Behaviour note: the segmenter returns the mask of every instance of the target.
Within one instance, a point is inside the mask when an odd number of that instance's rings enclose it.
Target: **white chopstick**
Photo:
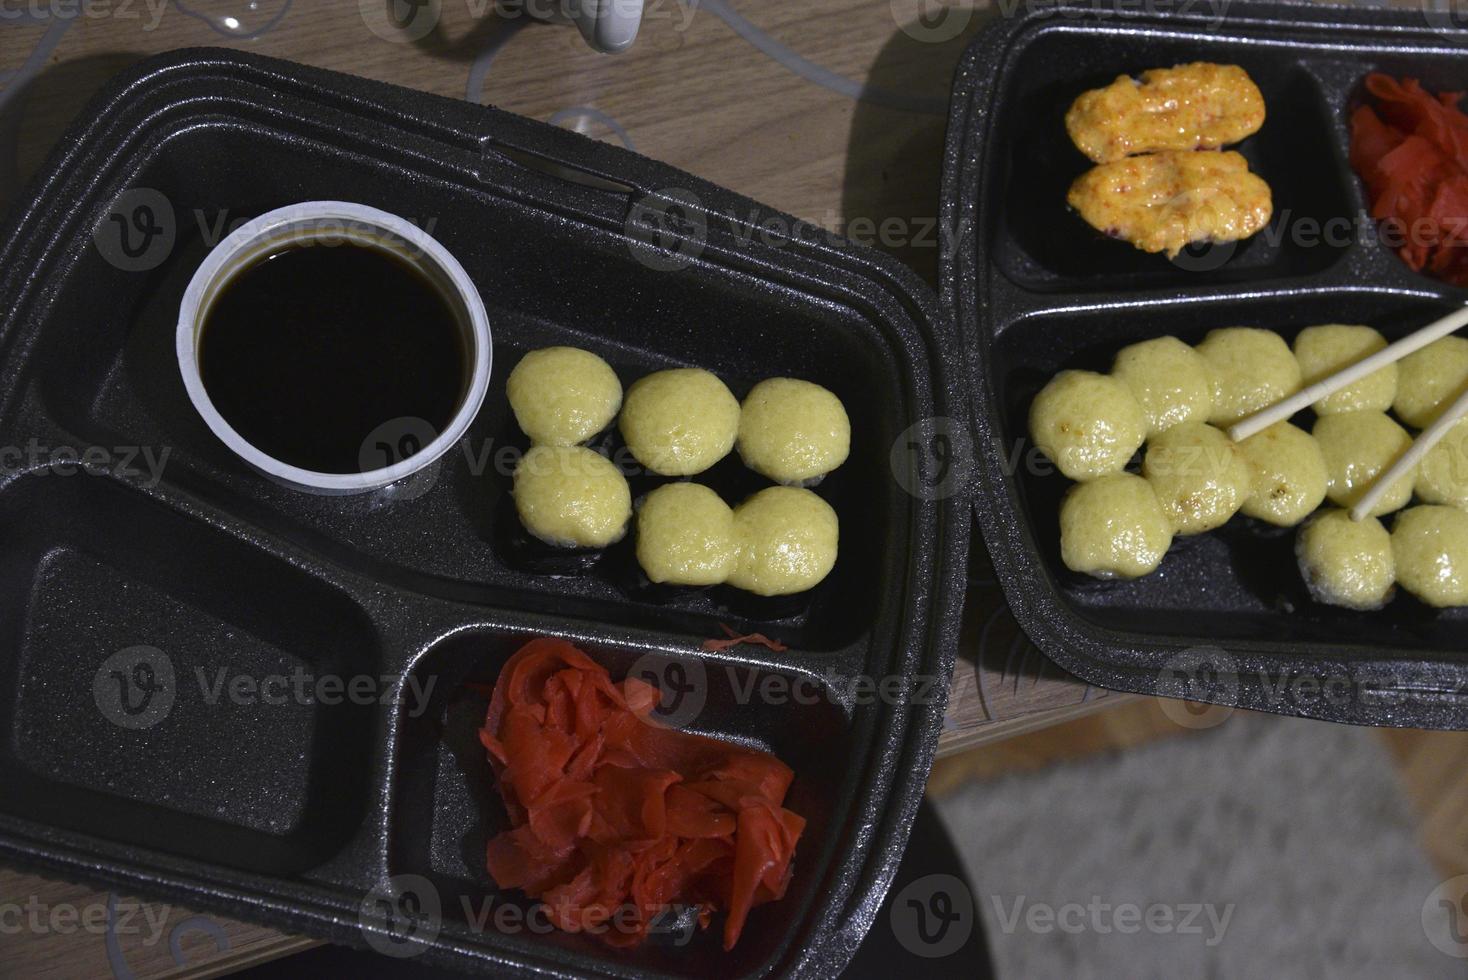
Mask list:
[[[1353,521],[1360,521],[1369,514],[1397,480],[1409,473],[1458,421],[1468,414],[1468,390],[1465,390],[1428,428],[1422,431],[1408,450],[1380,476],[1350,510],[1350,516]]]
[[[1468,305],[1389,345],[1381,350],[1302,390],[1236,423],[1227,430],[1232,441],[1238,442],[1276,423],[1287,419],[1325,397],[1459,329],[1468,324]]]

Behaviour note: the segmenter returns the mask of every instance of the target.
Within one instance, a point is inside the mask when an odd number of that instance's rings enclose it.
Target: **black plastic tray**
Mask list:
[[[1242,324],[1293,332],[1314,322],[1368,323],[1393,339],[1468,300],[1468,293],[1413,272],[1371,237],[1362,188],[1348,165],[1348,116],[1369,70],[1417,77],[1432,89],[1468,89],[1468,33],[1427,12],[1238,2],[1224,5],[1181,4],[1044,6],[992,25],[971,45],[958,72],[946,150],[943,203],[944,225],[969,232],[942,255],[942,292],[970,352],[977,424],[976,513],[1007,597],[1029,637],[1062,666],[1095,684],[1348,722],[1453,729],[1468,728],[1468,609],[1437,613],[1403,596],[1379,613],[1353,613],[1310,602],[1295,566],[1292,532],[1270,532],[1240,518],[1215,534],[1177,541],[1158,572],[1133,582],[1102,583],[1069,573],[1060,561],[1057,512],[1067,480],[1026,467],[1028,403],[1049,377],[1065,366],[1107,370],[1112,354],[1124,344],[1169,333],[1193,343],[1211,328]],[[1199,59],[1240,64],[1257,80],[1267,101],[1264,129],[1237,147],[1274,190],[1275,216],[1269,230],[1235,247],[1184,256],[1177,265],[1095,234],[1065,208],[1065,189],[1090,163],[1070,144],[1062,122],[1066,107],[1079,93],[1123,75]],[[1309,239],[1310,228],[1334,228],[1333,242]]]
[[[962,359],[932,296],[895,260],[839,243],[722,189],[627,152],[495,110],[263,58],[204,48],[150,60],[113,82],[71,130],[8,220],[0,253],[0,444],[170,448],[161,480],[102,474],[63,477],[44,459],[0,476],[0,650],[0,858],[355,945],[417,927],[408,912],[361,914],[364,900],[427,878],[443,909],[427,958],[503,974],[651,977],[835,976],[869,925],[904,846],[940,730],[957,632],[970,520],[966,498],[908,494],[892,471],[891,450],[907,427],[935,416],[967,421]],[[711,368],[741,394],[760,377],[789,373],[827,384],[849,407],[855,435],[851,459],[819,489],[841,516],[843,549],[834,574],[804,603],[769,620],[714,593],[647,594],[611,555],[577,574],[551,575],[498,532],[510,478],[451,452],[429,491],[318,499],[279,487],[248,471],[214,440],[188,403],[172,354],[178,297],[207,245],[204,231],[288,203],[317,198],[354,200],[427,222],[482,290],[495,336],[494,381],[469,440],[474,449],[523,444],[504,400],[504,378],[526,349],[563,341],[596,349],[629,379],[669,364]],[[619,674],[644,655],[704,668],[707,702],[692,729],[771,749],[797,772],[789,805],[809,819],[788,897],[753,911],[738,948],[724,955],[715,928],[682,947],[656,943],[618,953],[590,937],[471,927],[459,900],[529,903],[494,891],[482,858],[500,812],[488,765],[473,736],[500,665],[526,638],[569,637]],[[427,710],[413,717],[405,689],[374,705],[204,703],[197,677],[401,674],[433,687]],[[118,727],[101,713],[93,682],[109,656],[139,644],[162,650],[176,674],[173,708],[152,726]],[[131,272],[92,238],[119,199],[141,187],[163,195],[177,235],[163,262]],[[723,625],[764,631],[791,649],[702,652]],[[738,690],[771,676],[808,681],[823,696],[774,703]],[[861,676],[935,679],[876,700],[847,685]],[[788,242],[747,234],[745,222],[796,230]],[[745,478],[723,471],[712,482],[734,500]]]

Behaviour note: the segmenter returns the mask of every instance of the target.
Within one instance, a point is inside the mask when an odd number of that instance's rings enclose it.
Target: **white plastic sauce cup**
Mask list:
[[[477,414],[486,395],[492,364],[491,334],[482,299],[462,266],[442,244],[407,220],[375,208],[349,202],[311,201],[274,210],[243,224],[215,247],[196,271],[181,304],[176,337],[177,358],[185,387],[193,404],[215,436],[250,466],[276,481],[306,492],[337,495],[361,493],[392,485],[433,464],[463,438]],[[277,460],[250,444],[218,413],[205,388],[199,366],[199,341],[213,301],[236,275],[261,258],[291,244],[335,244],[350,242],[391,251],[437,286],[456,313],[469,355],[468,382],[460,405],[444,431],[412,456],[382,468],[350,474],[312,472]]]

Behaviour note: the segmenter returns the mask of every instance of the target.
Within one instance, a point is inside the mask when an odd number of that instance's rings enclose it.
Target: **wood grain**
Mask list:
[[[1404,790],[1415,806],[1421,822],[1419,837],[1436,866],[1447,878],[1468,873],[1468,732],[1434,732],[1405,729],[1382,729],[1379,733],[1396,759]]]
[[[200,916],[179,907],[96,890],[0,868],[0,977],[74,979],[80,977],[210,977],[232,972],[317,945],[316,941],[216,916]]]
[[[1046,713],[1047,724],[1030,731],[1015,734],[980,750],[952,753],[938,760],[929,779],[928,794],[939,797],[969,782],[1030,771],[1099,754],[1119,752],[1137,745],[1201,731],[1183,726],[1161,709],[1158,699],[1122,696],[1109,699],[1102,707],[1077,718],[1058,718]]]

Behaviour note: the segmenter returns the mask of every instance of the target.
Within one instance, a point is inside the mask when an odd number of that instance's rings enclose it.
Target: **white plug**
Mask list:
[[[639,31],[643,10],[643,0],[578,0],[574,17],[577,26],[586,42],[596,50],[611,54],[619,53],[629,48],[635,40]]]
[[[644,7],[644,0],[567,0],[547,3],[543,0],[499,0],[504,8],[520,11],[542,21],[557,23],[574,23],[587,43],[598,52],[614,54],[627,50],[634,43],[640,28]]]

